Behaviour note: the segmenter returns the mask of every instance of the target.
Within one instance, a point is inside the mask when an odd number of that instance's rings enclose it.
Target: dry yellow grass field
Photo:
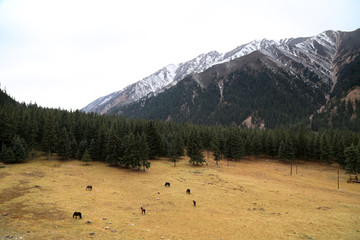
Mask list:
[[[231,162],[229,168],[224,160],[217,166],[213,160],[208,160],[208,166],[191,166],[186,157],[182,158],[176,167],[166,159],[151,162],[151,171],[147,172],[110,167],[103,163],[92,162],[86,167],[79,161],[45,160],[44,156],[24,164],[8,165],[0,170],[0,239],[186,239],[360,239],[360,184],[346,184],[348,177],[340,169],[340,190],[337,189],[337,173],[338,167],[321,165],[316,163],[298,163],[298,175],[293,167],[293,176],[289,175],[289,165],[274,160],[260,159],[244,159],[239,162]],[[72,215],[74,211],[80,211],[84,219],[73,219]],[[86,191],[86,185],[93,185],[93,191]],[[140,207],[146,208],[146,214],[142,216]],[[163,187],[166,181],[171,182],[171,187]],[[186,194],[187,188],[191,189],[191,194]],[[193,207],[193,200],[197,201],[197,206]]]

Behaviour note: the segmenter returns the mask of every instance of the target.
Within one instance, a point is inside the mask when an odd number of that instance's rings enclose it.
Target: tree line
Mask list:
[[[283,161],[299,159],[320,161],[327,164],[338,163],[350,173],[360,172],[360,137],[359,133],[347,130],[340,130],[328,129],[321,132],[314,132],[304,125],[300,125],[264,130],[237,127],[196,125],[185,123],[167,122],[139,119],[131,119],[115,116],[45,108],[40,107],[35,104],[19,104],[2,95],[7,94],[1,90],[0,99],[0,140],[1,146],[0,161],[7,163],[15,163],[22,162],[33,156],[35,150],[41,150],[47,153],[49,159],[54,152],[62,159],[79,159],[86,162],[93,160],[106,162],[107,164],[131,168],[145,169],[150,167],[150,159],[168,158],[175,166],[180,156],[188,155],[192,164],[200,164],[206,161],[203,151],[208,150],[212,152],[216,161],[220,161],[224,159],[231,161],[238,161],[245,156],[265,156],[279,159]]]

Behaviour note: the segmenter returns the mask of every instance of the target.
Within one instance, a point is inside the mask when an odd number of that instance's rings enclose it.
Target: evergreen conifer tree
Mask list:
[[[218,136],[214,136],[210,143],[211,149],[213,153],[214,159],[216,161],[216,165],[218,165],[218,162],[222,159],[222,155],[220,151],[219,144],[217,137]]]
[[[57,141],[56,131],[55,122],[54,118],[51,112],[48,112],[48,115],[45,120],[43,134],[43,145],[47,153],[47,157],[49,161],[50,160],[51,152],[55,149]]]
[[[357,146],[356,148],[353,144],[351,145],[345,149],[344,156],[345,154],[345,167],[346,173],[353,174],[355,174],[360,173],[360,167],[359,152]]]
[[[174,166],[176,166],[176,163],[180,155],[178,149],[177,144],[177,140],[174,136],[170,136],[170,137],[167,144],[168,146],[168,156],[170,157],[170,161],[174,163]]]
[[[204,162],[204,157],[202,153],[203,148],[199,134],[196,130],[192,130],[190,133],[188,140],[187,150],[187,154],[190,158],[189,162],[193,164],[195,164],[196,162],[197,165]]]
[[[320,137],[319,135],[315,135],[314,143],[313,148],[313,155],[314,159],[315,159],[319,161],[320,159],[321,152],[320,143]]]
[[[94,139],[92,138],[90,141],[89,147],[88,150],[90,156],[93,160],[96,159],[96,143]]]
[[[59,157],[64,160],[64,159],[68,159],[71,155],[71,142],[70,142],[67,130],[64,126],[59,135],[58,152]]]
[[[88,165],[88,162],[92,161],[91,156],[90,156],[88,151],[86,148],[85,151],[81,159],[82,162],[85,162],[85,165]]]
[[[330,146],[329,141],[326,135],[327,134],[322,134],[321,138],[320,139],[320,160],[325,163],[330,164]]]
[[[287,159],[287,156],[286,149],[284,141],[282,141],[281,140],[279,149],[278,154],[278,156],[279,160],[283,161]]]
[[[236,139],[235,137],[235,149],[233,151],[234,156],[233,154],[233,156],[236,161],[239,161],[244,155],[245,150],[244,149],[244,143],[240,135],[237,135]]]
[[[77,153],[77,158],[81,160],[85,152],[86,149],[87,151],[88,145],[88,144],[86,140],[81,140],[83,141],[80,141]]]
[[[149,155],[149,148],[148,146],[146,134],[143,132],[137,136],[138,148],[140,165],[144,168],[144,172],[146,168],[150,168],[150,164],[152,164],[148,161]]]
[[[152,121],[150,121],[147,126],[146,131],[147,139],[149,150],[149,157],[150,159],[154,159],[160,156],[162,151],[162,148],[161,137],[159,133],[156,128],[155,123]]]
[[[272,156],[276,155],[274,153],[274,144],[273,137],[271,132],[269,132],[266,137],[265,140],[265,145],[266,153],[268,156]]]
[[[12,147],[12,151],[14,155],[14,163],[20,163],[25,161],[27,157],[27,148],[25,140],[19,137],[20,136],[15,136],[15,137],[13,140]]]
[[[70,153],[70,157],[75,158],[76,158],[77,151],[78,149],[78,145],[76,141],[75,137],[72,137],[71,143],[70,144],[71,148]]]
[[[3,145],[2,146],[2,150],[0,155],[1,157],[2,162],[7,163],[15,163],[15,156],[13,151],[12,148],[8,148],[5,144]]]
[[[138,167],[137,160],[138,153],[137,152],[137,145],[133,133],[129,133],[131,134],[126,135],[124,141],[124,154],[122,158],[121,163],[127,168],[131,167],[133,168]]]
[[[253,149],[253,153],[255,156],[256,157],[260,156],[259,155],[262,151],[262,146],[260,138],[259,133],[256,133],[253,138],[252,141]]]

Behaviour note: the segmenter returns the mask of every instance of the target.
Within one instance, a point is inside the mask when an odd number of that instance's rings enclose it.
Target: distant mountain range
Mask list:
[[[203,124],[231,124],[264,127],[273,127],[285,124],[292,124],[308,119],[326,105],[333,98],[343,98],[360,83],[358,76],[360,57],[360,29],[351,32],[327,31],[312,37],[283,39],[279,41],[265,39],[252,41],[224,54],[213,51],[199,56],[185,63],[168,65],[148,77],[121,90],[100,98],[91,103],[81,110],[88,112],[94,112],[104,114],[116,114],[130,117],[193,122]]]

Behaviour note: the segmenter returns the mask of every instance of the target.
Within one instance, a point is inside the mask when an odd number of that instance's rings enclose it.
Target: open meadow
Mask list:
[[[238,162],[230,162],[230,166],[223,160],[217,166],[213,160],[208,160],[208,165],[194,166],[188,163],[188,157],[183,157],[175,168],[167,159],[151,161],[151,168],[148,172],[112,167],[100,162],[92,162],[86,166],[82,162],[74,160],[69,161],[47,160],[42,156],[23,164],[8,165],[0,170],[0,239],[217,239],[360,239],[360,184],[347,184],[348,176],[340,169],[340,189],[337,189],[337,166],[326,166],[322,164],[298,162],[297,173],[295,166],[291,177],[288,164],[263,158],[255,159],[246,158]],[[82,212],[83,219],[71,218],[75,211]],[[86,185],[92,185],[93,191],[86,191]],[[140,206],[147,210],[145,215],[141,213]],[[165,182],[170,182],[171,187],[164,187]],[[186,193],[187,188],[191,190],[191,194]],[[195,199],[198,206],[192,205]]]

